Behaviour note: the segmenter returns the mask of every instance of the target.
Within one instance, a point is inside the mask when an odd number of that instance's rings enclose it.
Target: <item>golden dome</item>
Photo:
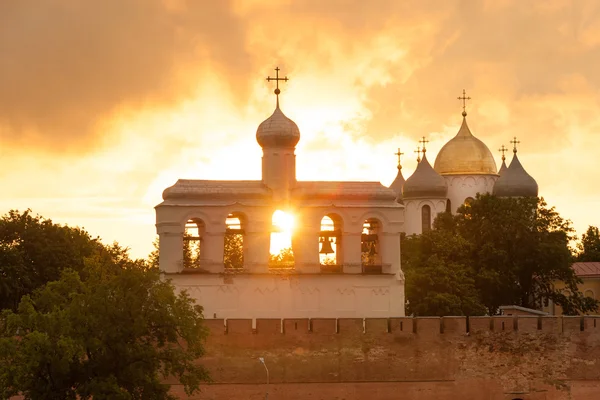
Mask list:
[[[455,175],[464,174],[469,175],[492,174],[497,174],[497,168],[492,154],[486,145],[480,140],[473,136],[468,127],[466,122],[465,113],[463,116],[463,121],[458,134],[442,147],[436,158],[434,165],[435,171],[442,175]]]

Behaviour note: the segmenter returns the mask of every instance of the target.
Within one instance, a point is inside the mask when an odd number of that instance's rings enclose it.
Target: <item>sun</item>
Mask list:
[[[270,253],[277,255],[284,249],[291,248],[292,237],[292,233],[294,229],[295,221],[294,215],[280,210],[278,210],[273,213],[272,220],[273,230],[271,236]]]

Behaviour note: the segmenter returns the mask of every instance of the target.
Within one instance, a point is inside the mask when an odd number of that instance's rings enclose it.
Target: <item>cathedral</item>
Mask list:
[[[401,269],[400,234],[419,234],[430,229],[437,214],[445,211],[456,212],[457,208],[480,193],[492,193],[499,196],[537,196],[537,184],[517,159],[516,138],[512,141],[514,156],[508,168],[503,160],[499,171],[488,147],[472,134],[467,124],[464,102],[468,99],[463,91],[463,120],[457,135],[447,142],[440,151],[432,167],[427,158],[425,137],[419,150],[419,163],[414,173],[405,181],[399,163],[397,177],[388,188],[378,182],[300,181],[296,179],[295,148],[300,139],[298,124],[285,116],[279,102],[279,81],[287,81],[276,68],[276,77],[266,79],[276,83],[276,105],[272,115],[257,126],[256,139],[262,150],[262,180],[251,181],[179,180],[163,192],[163,202],[156,206],[156,225],[159,238],[159,259],[161,271],[180,289],[184,289],[203,307],[206,318],[383,318],[404,316],[404,276]],[[273,248],[287,232],[289,243],[283,250]]]

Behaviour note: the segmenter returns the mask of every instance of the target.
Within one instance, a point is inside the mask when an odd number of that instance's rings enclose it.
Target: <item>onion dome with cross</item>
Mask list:
[[[276,81],[276,87],[274,91],[276,97],[276,108],[272,115],[260,124],[257,130],[256,137],[257,141],[262,148],[294,148],[300,140],[300,132],[296,123],[284,115],[279,106],[279,96],[280,92],[279,85],[279,81],[289,81],[287,76],[280,78],[279,75],[280,68],[275,68],[276,74],[276,78],[267,77],[267,81]]]
[[[466,93],[463,89],[463,96],[457,98],[463,102],[463,110],[462,114],[463,118],[462,124],[456,136],[443,146],[436,158],[434,165],[434,169],[439,173],[443,175],[495,175],[497,171],[496,164],[492,154],[486,145],[472,134],[466,122],[466,100],[470,100],[470,97],[466,97]]]
[[[500,197],[537,197],[538,193],[538,185],[534,178],[527,173],[520,162],[517,156],[517,145],[519,142],[516,137],[511,142],[513,145],[513,158],[508,168],[504,171],[502,173],[494,185],[493,194]]]
[[[420,160],[415,171],[405,182],[402,191],[403,199],[416,198],[446,198],[448,190],[446,180],[432,168],[426,157],[426,143],[428,142],[424,137],[420,142],[423,148],[418,151],[422,153],[422,159],[419,154]]]

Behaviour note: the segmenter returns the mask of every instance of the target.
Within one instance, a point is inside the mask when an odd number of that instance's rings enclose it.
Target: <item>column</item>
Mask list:
[[[159,269],[166,273],[178,273],[182,271],[183,267],[183,227],[177,223],[162,223],[157,225],[157,229],[159,236]]]
[[[302,226],[299,226],[296,231],[293,238],[293,247],[296,270],[301,273],[320,273],[319,244],[320,220],[317,224],[306,221],[308,222],[302,222]]]
[[[361,235],[362,231],[358,232],[342,232],[343,250],[343,273],[358,274],[362,273],[361,244]],[[362,223],[360,227],[362,228]]]
[[[223,231],[217,232],[213,231],[204,233],[200,253],[201,260],[200,261],[201,268],[202,268],[211,273],[220,273],[224,272],[224,265],[223,261],[224,249],[224,229]]]
[[[268,264],[270,256],[270,233],[271,223],[263,220],[256,221],[250,221],[245,225],[244,246],[246,249],[244,263],[244,267],[251,273],[268,273]]]

